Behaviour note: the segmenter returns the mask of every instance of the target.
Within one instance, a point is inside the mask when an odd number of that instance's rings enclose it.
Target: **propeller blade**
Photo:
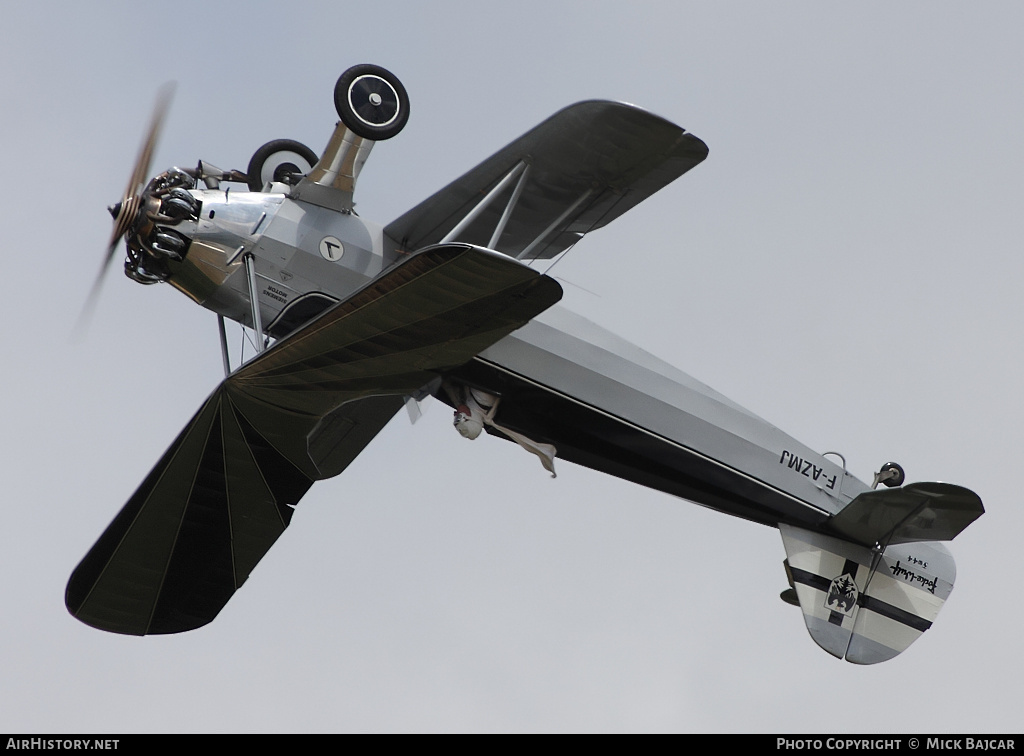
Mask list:
[[[116,251],[120,235],[112,240],[98,274],[94,281],[87,298],[80,313],[75,329],[76,337],[82,336],[87,329],[100,295],[104,279],[110,263]]]
[[[167,82],[159,89],[156,103],[146,138],[141,148],[125,194],[125,198],[136,195],[143,187],[148,177],[151,161],[164,121],[172,100],[175,88],[175,82]]]
[[[116,254],[118,243],[131,227],[142,204],[142,192],[149,175],[150,165],[161,131],[173,97],[175,86],[174,82],[168,82],[160,88],[147,132],[132,170],[128,183],[120,201],[110,209],[114,219],[114,225],[106,254],[103,260],[98,274],[80,314],[76,330],[82,334],[86,329],[99,297],[106,274]]]

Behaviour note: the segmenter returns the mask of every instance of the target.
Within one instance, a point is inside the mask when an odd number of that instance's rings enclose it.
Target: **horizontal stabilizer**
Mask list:
[[[868,491],[860,494],[829,521],[829,528],[843,538],[865,546],[900,544],[921,541],[950,541],[985,511],[978,495],[968,489],[950,484],[933,482],[912,483],[903,487]]]
[[[891,659],[903,651],[931,626],[952,589],[956,574],[955,563],[949,551],[939,542],[922,542],[891,545],[880,554],[864,546],[780,523],[780,528],[787,556],[787,572],[798,599],[808,631],[816,643],[831,654],[857,664],[873,664]]]

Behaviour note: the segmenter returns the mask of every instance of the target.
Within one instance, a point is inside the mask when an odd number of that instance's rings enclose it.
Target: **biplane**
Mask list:
[[[454,426],[467,439],[485,433],[516,443],[554,474],[556,461],[574,463],[780,530],[786,555],[784,599],[800,607],[812,638],[832,655],[859,664],[877,663],[901,653],[932,624],[955,583],[955,563],[944,545],[984,512],[979,496],[961,486],[932,482],[905,484],[902,468],[888,462],[868,484],[853,476],[838,453],[819,454],[698,381],[562,307],[560,285],[531,264],[552,260],[703,161],[709,152],[703,141],[671,122],[630,104],[583,101],[558,112],[384,227],[358,216],[353,199],[357,179],[375,143],[395,137],[409,120],[409,98],[399,79],[379,66],[359,65],[341,75],[333,92],[339,121],[320,155],[293,140],[276,140],[257,149],[244,173],[205,163],[146,176],[170,96],[162,96],[123,197],[111,209],[115,230],[87,307],[91,308],[122,239],[127,277],[143,284],[167,283],[218,316],[226,377],[192,418],[71,575],[65,601],[72,616],[98,629],[132,635],[180,633],[211,623],[288,526],[299,501],[315,482],[339,475],[405,405],[432,396],[454,409]],[[224,335],[228,319],[255,334],[256,355],[233,368]]]

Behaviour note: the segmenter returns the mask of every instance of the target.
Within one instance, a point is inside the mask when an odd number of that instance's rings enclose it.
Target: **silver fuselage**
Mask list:
[[[818,527],[869,487],[836,464],[693,378],[558,305],[479,355],[472,363],[452,373],[452,378],[502,395],[501,423],[556,444],[560,457],[754,521]],[[219,190],[191,190],[203,206],[198,220],[181,223],[176,229],[192,240],[184,261],[173,266],[169,282],[203,306],[251,328],[250,284],[242,260],[249,254],[255,270],[255,289],[263,330],[279,338],[287,333],[275,328],[289,306],[314,294],[325,304],[346,299],[402,257],[380,227],[360,217],[292,199],[285,194]],[[562,425],[550,422],[552,414],[566,419]]]
[[[303,295],[318,292],[338,301],[345,298],[382,272],[384,265],[382,228],[351,213],[341,213],[312,204],[292,200],[280,193],[234,192],[227,190],[192,190],[192,194],[203,203],[199,220],[177,228],[192,239],[185,261],[174,268],[169,282],[205,307],[251,328],[252,324],[249,290],[243,264],[244,255],[253,255],[258,283],[257,294],[263,324],[270,326],[287,306]]]

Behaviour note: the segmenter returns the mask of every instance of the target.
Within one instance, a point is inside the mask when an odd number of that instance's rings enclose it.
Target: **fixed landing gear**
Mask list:
[[[905,480],[905,474],[903,468],[898,464],[894,462],[890,462],[883,465],[877,473],[875,473],[872,488],[876,488],[880,483],[890,488],[902,486]]]
[[[267,184],[277,182],[294,186],[307,174],[318,161],[318,157],[310,148],[299,142],[288,139],[280,139],[269,142],[257,149],[250,160],[247,170],[247,184],[250,191],[257,192],[262,191]]]
[[[375,65],[365,64],[352,67],[343,73],[336,83],[334,98],[337,112],[342,121],[353,133],[368,140],[381,141],[394,137],[404,128],[409,116],[409,100],[406,90],[398,78],[385,69]]]

